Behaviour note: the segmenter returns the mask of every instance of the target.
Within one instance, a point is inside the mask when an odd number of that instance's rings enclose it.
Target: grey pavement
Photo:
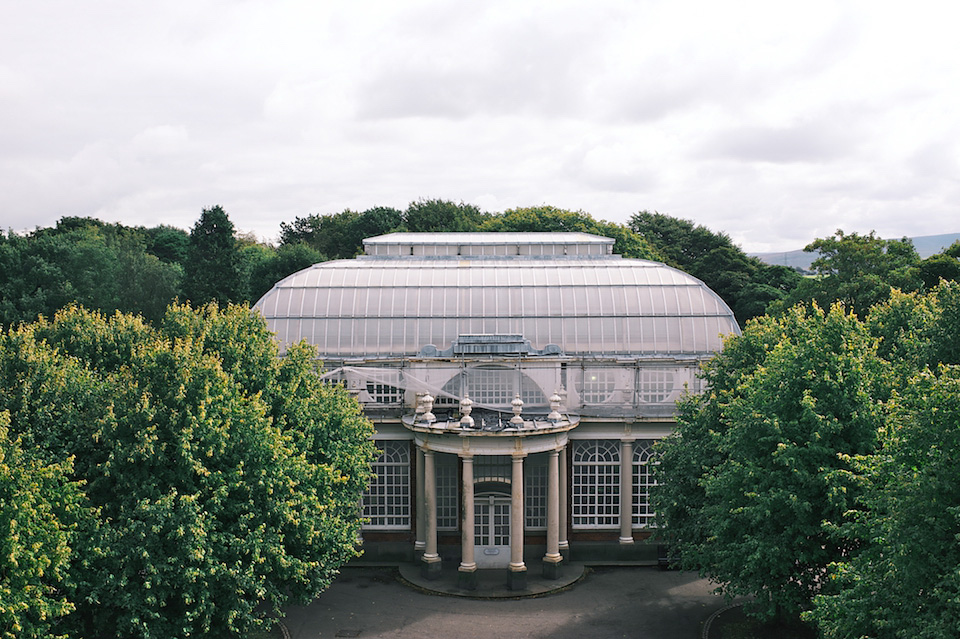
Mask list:
[[[312,639],[341,637],[414,639],[453,637],[457,639],[513,639],[517,638],[588,639],[634,638],[639,639],[702,639],[705,624],[727,606],[722,597],[712,594],[712,585],[692,572],[661,571],[654,567],[589,567],[579,581],[559,591],[533,597],[482,599],[427,592],[401,578],[396,568],[348,567],[327,591],[308,606],[288,608],[283,624],[290,639]]]

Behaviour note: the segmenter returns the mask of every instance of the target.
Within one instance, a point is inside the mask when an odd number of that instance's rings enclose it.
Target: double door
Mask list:
[[[474,560],[479,568],[507,568],[510,562],[510,535],[511,513],[511,497],[499,494],[486,494],[476,496],[474,509],[475,553]]]

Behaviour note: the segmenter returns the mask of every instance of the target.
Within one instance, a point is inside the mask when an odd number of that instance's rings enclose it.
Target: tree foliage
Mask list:
[[[921,261],[918,267],[925,288],[932,289],[936,287],[941,280],[952,281],[960,280],[960,241],[955,241],[950,247]]]
[[[833,236],[818,239],[806,246],[804,251],[820,253],[810,266],[816,277],[806,279],[774,310],[778,311],[798,303],[814,302],[825,307],[839,301],[859,316],[864,317],[871,307],[889,298],[891,290],[916,291],[923,285],[919,269],[920,259],[909,239],[885,240],[877,237],[873,231],[865,235],[837,230]]]
[[[70,479],[83,482],[84,495],[92,507],[90,519],[79,527],[68,579],[60,585],[77,608],[58,625],[75,637],[237,637],[248,631],[289,601],[308,602],[327,586],[341,564],[357,554],[356,541],[360,526],[359,498],[366,486],[372,452],[372,426],[361,416],[359,406],[342,388],[323,384],[316,370],[312,349],[295,345],[283,359],[262,320],[242,307],[194,309],[173,305],[155,329],[129,315],[104,316],[71,307],[54,318],[15,328],[0,338],[0,410],[8,410],[24,447],[43,452],[49,462],[75,457]]]
[[[881,432],[881,448],[874,453],[853,458],[848,480],[861,486],[858,500],[838,529],[846,538],[857,543],[858,551],[837,561],[832,567],[827,589],[814,599],[814,608],[805,616],[818,624],[824,636],[840,639],[867,637],[886,638],[924,637],[937,639],[958,636],[960,623],[960,485],[956,480],[960,454],[960,351],[955,343],[960,326],[960,283],[942,281],[936,289],[925,294],[893,292],[888,301],[871,309],[865,325],[880,339],[880,352],[893,366],[896,391],[890,403],[889,419]]]
[[[797,307],[779,318],[764,317],[749,323],[741,336],[730,338],[722,351],[703,370],[708,392],[681,401],[676,432],[660,444],[661,459],[656,471],[655,507],[666,538],[679,549],[683,565],[717,581],[727,596],[754,595],[754,614],[768,619],[779,613],[798,614],[820,590],[829,565],[841,559],[851,548],[824,522],[839,522],[852,503],[857,487],[842,480],[850,456],[872,452],[883,417],[876,399],[883,396],[884,363],[876,355],[875,340],[855,317],[834,306],[830,311]]]
[[[223,304],[241,301],[244,296],[242,277],[240,248],[235,235],[235,228],[225,211],[219,205],[203,210],[200,218],[191,230],[184,269],[183,292],[185,298],[196,305],[202,305],[212,301]]]
[[[491,216],[476,230],[490,232],[577,232],[590,233],[614,239],[614,252],[629,258],[660,260],[661,256],[649,243],[628,227],[618,224],[595,219],[589,214],[582,211],[575,212],[544,205],[544,206],[510,209],[500,214]]]
[[[55,636],[54,629],[57,620],[73,610],[73,604],[65,597],[60,586],[67,576],[71,538],[82,509],[79,485],[66,479],[71,470],[70,461],[59,464],[48,464],[34,458],[22,446],[20,440],[9,437],[9,413],[0,411],[0,636],[4,639],[43,639]]]
[[[466,232],[478,230],[482,223],[490,217],[475,205],[439,199],[420,199],[409,204],[404,214],[404,226],[407,231],[414,232]]]
[[[833,566],[831,590],[815,598],[815,609],[806,616],[817,623],[827,638],[944,639],[960,636],[960,482],[957,478],[957,466],[960,461],[960,367],[946,366],[934,372],[927,369],[916,375],[892,403],[892,416],[881,453],[857,458],[855,467],[866,490],[845,531],[849,536],[870,540],[858,554]]]
[[[339,213],[327,215],[312,214],[302,218],[297,217],[293,223],[281,223],[281,232],[280,243],[281,247],[301,245],[307,246],[329,259],[345,259],[353,257],[361,251],[363,239],[393,231],[401,226],[403,219],[401,211],[387,207],[377,207],[358,213],[348,209]]]
[[[49,317],[65,305],[75,303],[106,312],[138,312],[152,320],[159,319],[166,307],[178,295],[182,274],[180,264],[165,262],[147,250],[145,234],[139,230],[105,223],[93,219],[65,217],[54,228],[38,229],[26,235],[0,233],[0,323],[5,325],[32,321],[41,315]]]
[[[783,266],[767,265],[743,252],[725,233],[716,233],[693,222],[658,213],[642,211],[631,217],[628,226],[653,246],[665,262],[700,279],[730,306],[741,324],[754,317],[764,314],[769,305],[784,298],[798,283],[800,278],[797,273]]]
[[[248,265],[248,300],[255,302],[267,292],[275,284],[282,279],[291,274],[315,264],[326,261],[327,257],[305,243],[283,244],[277,250],[271,250],[265,259],[258,260]]]

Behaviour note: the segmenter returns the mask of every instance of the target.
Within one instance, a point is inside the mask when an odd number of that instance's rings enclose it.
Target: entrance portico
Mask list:
[[[558,578],[563,560],[561,553],[561,513],[567,509],[561,501],[560,457],[568,442],[568,433],[578,425],[578,418],[556,414],[542,420],[524,420],[517,411],[516,419],[500,431],[477,430],[469,427],[471,422],[455,421],[437,422],[428,405],[424,410],[403,418],[404,427],[413,432],[417,448],[423,460],[423,538],[418,534],[417,545],[423,548],[421,571],[429,580],[440,574],[442,560],[437,551],[437,490],[435,457],[439,455],[455,455],[459,458],[462,482],[460,588],[475,589],[478,569],[506,569],[508,587],[513,590],[525,590],[528,568],[524,559],[525,514],[524,463],[532,455],[546,453],[546,553],[542,560],[543,575],[548,578]],[[510,465],[509,472],[492,472],[492,476],[476,477],[477,461],[507,460]]]

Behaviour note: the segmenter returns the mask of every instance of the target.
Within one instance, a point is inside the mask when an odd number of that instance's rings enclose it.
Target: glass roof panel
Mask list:
[[[708,353],[720,348],[719,333],[740,332],[728,306],[698,280],[662,264],[613,256],[577,258],[568,257],[485,257],[472,259],[396,257],[369,257],[323,263],[292,275],[278,283],[256,305],[285,345],[303,336],[317,344],[322,354],[344,356],[414,355],[428,342],[445,349],[461,333],[488,331],[521,333],[539,348],[553,342],[567,353]],[[361,326],[364,318],[381,319]],[[564,319],[555,326],[549,318]]]

